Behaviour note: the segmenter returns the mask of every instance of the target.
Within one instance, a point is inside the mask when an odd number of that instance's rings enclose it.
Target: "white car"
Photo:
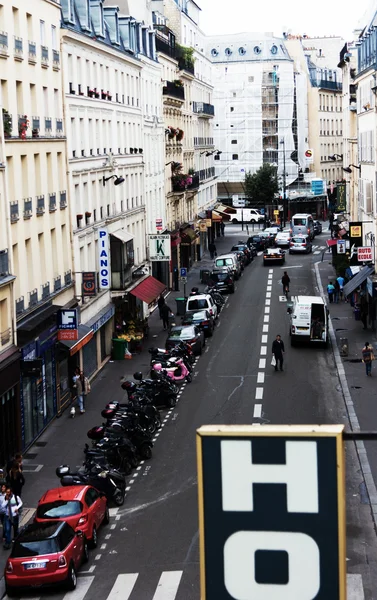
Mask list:
[[[284,232],[278,232],[275,238],[275,245],[281,247],[290,245],[291,237],[291,236],[290,232],[282,231]]]
[[[218,315],[217,307],[210,294],[198,294],[189,297],[187,301],[186,307],[186,311],[185,316],[198,312],[198,311],[207,310],[214,319],[217,319]]]

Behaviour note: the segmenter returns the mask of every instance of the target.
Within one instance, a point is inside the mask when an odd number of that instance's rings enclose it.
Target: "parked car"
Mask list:
[[[197,312],[185,315],[182,319],[182,325],[193,325],[198,327],[202,329],[204,333],[205,337],[211,337],[213,334],[215,323],[214,317],[210,314],[208,310],[203,310]]]
[[[231,270],[227,268],[222,269],[214,269],[211,273],[209,279],[209,285],[213,284],[216,286],[216,290],[222,293],[228,292],[233,294],[235,290],[235,286],[233,274]]]
[[[312,252],[312,243],[310,239],[309,235],[297,235],[292,237],[290,244],[289,252],[290,254],[298,252],[304,252],[308,253]]]
[[[278,232],[275,238],[275,245],[279,247],[282,247],[289,246],[291,238],[291,236],[290,232],[282,231],[284,232]]]
[[[264,250],[266,243],[265,236],[255,235],[254,236],[250,236],[247,241],[247,246],[250,248],[252,244],[255,248],[257,252],[262,251]]]
[[[283,265],[285,262],[285,251],[280,248],[267,248],[264,253],[263,258],[263,262],[264,266],[271,263],[278,262]]]
[[[165,346],[167,350],[175,347],[179,342],[184,341],[191,344],[192,348],[194,354],[199,355],[202,353],[203,348],[205,345],[205,339],[204,332],[198,326],[192,325],[181,325],[172,327],[166,342]]]
[[[234,277],[237,280],[241,275],[241,267],[237,259],[234,254],[227,254],[219,256],[215,259],[214,266],[216,268],[229,267],[232,269]]]
[[[264,229],[264,230],[262,233],[266,234],[267,233],[275,239],[277,234],[280,232],[281,232],[282,228],[281,227],[277,225],[273,225]]]
[[[236,250],[238,251],[234,251],[231,253],[235,255],[240,266],[241,271],[243,271],[247,263],[246,262],[246,258],[245,254],[241,251],[240,251]]]
[[[265,230],[264,231],[259,233],[260,237],[264,239],[265,244],[264,249],[268,247],[270,247],[274,245],[275,235],[270,234],[272,233]]]
[[[206,310],[216,319],[218,315],[217,307],[213,299],[210,294],[197,294],[197,295],[189,297],[186,304],[186,309],[185,314],[195,313],[200,310]]]
[[[232,252],[243,252],[246,258],[246,264],[248,264],[252,261],[254,257],[252,255],[251,251],[248,247],[247,244],[241,243],[240,242],[236,245],[232,246],[231,251]]]
[[[88,561],[88,548],[87,541],[82,531],[75,531],[66,521],[54,521],[35,523],[27,526],[19,535],[14,542],[11,553],[6,563],[5,570],[5,586],[7,595],[11,597],[20,595],[20,590],[27,588],[58,586],[64,585],[68,590],[75,590],[77,583],[77,572],[82,562]]]
[[[322,233],[322,225],[319,220],[315,221],[314,222],[314,236],[318,235]]]
[[[90,485],[84,485],[80,486],[76,485],[51,489],[45,493],[39,501],[36,512],[35,521],[39,523],[46,522],[53,520],[66,520],[74,530],[80,529],[83,533],[91,546],[96,548],[98,531],[101,525],[109,523],[109,511],[105,495]]]

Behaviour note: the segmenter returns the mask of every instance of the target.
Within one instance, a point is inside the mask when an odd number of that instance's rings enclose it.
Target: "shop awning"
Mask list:
[[[187,228],[181,231],[181,243],[191,244],[192,243],[196,240],[197,236],[196,232],[190,227],[187,227]]]
[[[220,209],[217,209],[212,211],[212,220],[216,222],[226,221],[226,222],[230,221],[231,217],[232,216],[228,214],[219,210]]]
[[[143,281],[129,292],[131,294],[138,298],[149,305],[150,304],[157,299],[159,295],[165,291],[166,286],[152,276],[149,276]]]
[[[335,239],[328,239],[326,242],[328,247],[330,247],[336,245],[337,245],[337,240]]]
[[[367,278],[369,276],[374,272],[374,266],[364,266],[344,287],[343,292],[345,297],[346,297],[359,287]]]
[[[215,210],[221,213],[230,214],[236,214],[237,212],[238,211],[234,208],[220,203],[215,206]]]
[[[51,317],[59,311],[63,307],[59,305],[51,305],[51,304],[39,311],[39,313],[32,316],[28,319],[22,322],[17,325],[17,330],[25,332],[31,332],[39,326],[46,320]]]
[[[111,233],[111,235],[118,239],[124,243],[126,243],[134,239],[134,236],[125,230],[123,229],[121,229]]]
[[[75,354],[92,339],[94,334],[93,330],[89,327],[85,325],[78,325],[78,339],[73,341],[65,340],[59,342],[63,345],[69,348],[71,356]]]

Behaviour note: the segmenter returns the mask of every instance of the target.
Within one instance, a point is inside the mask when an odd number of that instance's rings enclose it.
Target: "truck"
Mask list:
[[[298,341],[308,342],[312,345],[321,345],[327,347],[329,335],[328,330],[328,318],[329,312],[325,302],[321,296],[297,296],[292,298],[288,305],[287,311],[290,316],[290,333],[291,346],[294,346]]]

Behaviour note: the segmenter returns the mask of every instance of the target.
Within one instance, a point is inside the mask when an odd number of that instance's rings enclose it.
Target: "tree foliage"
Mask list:
[[[254,174],[247,173],[245,177],[245,190],[247,198],[251,199],[255,205],[265,206],[273,203],[275,194],[279,191],[279,188],[277,174],[277,167],[267,163],[261,166]]]

